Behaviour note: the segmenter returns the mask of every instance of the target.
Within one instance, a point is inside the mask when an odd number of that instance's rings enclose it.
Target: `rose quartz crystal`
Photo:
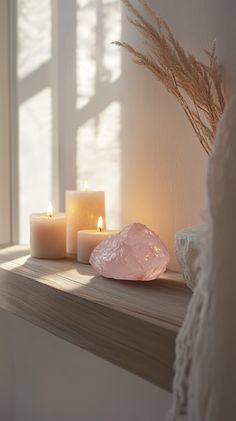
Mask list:
[[[104,277],[127,280],[132,280],[149,281],[157,278],[160,274],[164,272],[169,261],[169,257],[167,249],[158,236],[144,225],[139,223],[134,223],[125,227],[120,233],[102,241],[93,251],[90,258],[90,262],[95,271]]]

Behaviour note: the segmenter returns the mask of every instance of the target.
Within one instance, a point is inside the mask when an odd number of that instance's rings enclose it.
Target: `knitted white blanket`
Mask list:
[[[203,245],[200,260],[202,269],[199,277],[199,281],[190,303],[184,324],[177,338],[176,353],[176,373],[173,385],[173,405],[170,415],[170,420],[182,419],[181,414],[187,414],[186,419],[190,421],[236,421],[236,415],[236,95],[230,102],[225,111],[216,136],[215,151],[209,163],[207,186],[208,190],[208,208],[207,213],[208,233]]]

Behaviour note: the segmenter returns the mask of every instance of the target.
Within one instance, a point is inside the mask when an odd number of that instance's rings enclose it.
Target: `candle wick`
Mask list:
[[[102,232],[102,228],[100,226],[99,228],[99,232]]]

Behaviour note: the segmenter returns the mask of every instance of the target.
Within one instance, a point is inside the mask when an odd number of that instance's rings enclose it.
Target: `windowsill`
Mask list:
[[[29,250],[22,246],[11,246],[0,249],[0,307],[32,323],[133,373],[165,389],[170,391],[173,377],[173,370],[175,339],[184,318],[191,293],[185,286],[181,275],[173,272],[166,272],[159,280],[148,283],[109,280],[96,275],[90,266],[79,264],[69,259],[61,261],[50,261],[34,259],[29,256]]]

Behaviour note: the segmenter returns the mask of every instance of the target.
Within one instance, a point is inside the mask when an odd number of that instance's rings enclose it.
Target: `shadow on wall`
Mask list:
[[[64,189],[83,188],[84,181],[88,180],[90,189],[105,189],[106,195],[108,227],[115,228],[133,221],[143,222],[159,233],[171,252],[171,267],[175,267],[173,248],[174,233],[178,229],[197,222],[203,201],[204,155],[194,140],[188,138],[194,137],[181,112],[173,101],[147,72],[134,65],[128,55],[110,43],[121,38],[137,45],[140,41],[126,20],[126,11],[121,9],[121,0],[71,0],[67,2],[60,0],[18,0],[18,76],[19,120],[19,186],[20,190],[19,211],[19,234],[21,242],[28,242],[28,214],[45,210],[52,197],[56,207],[64,208]],[[176,131],[180,135],[176,144]],[[179,149],[173,151],[173,144]],[[164,9],[164,1],[160,1]]]
[[[156,414],[163,420],[171,402],[171,395],[165,391],[116,366],[37,327],[0,309],[0,334],[3,339],[0,343],[0,369],[1,373],[0,382],[0,419],[6,421],[11,421],[15,419],[40,421],[44,420],[57,421],[74,421],[81,420],[85,421],[98,420],[128,421],[132,420],[139,421],[145,420],[150,421],[156,420]]]

